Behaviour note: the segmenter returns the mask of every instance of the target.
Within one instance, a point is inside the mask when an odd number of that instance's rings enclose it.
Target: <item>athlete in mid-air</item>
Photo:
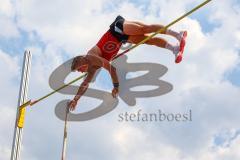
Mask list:
[[[74,110],[80,97],[84,94],[88,87],[88,86],[97,70],[102,67],[109,71],[111,76],[114,88],[113,87],[112,93],[113,97],[117,97],[119,90],[119,83],[115,67],[110,64],[110,62],[117,54],[122,44],[125,43],[137,44],[146,38],[148,34],[156,32],[164,27],[163,25],[155,24],[148,25],[140,22],[132,21],[126,21],[122,16],[117,16],[113,23],[111,24],[109,29],[101,38],[95,46],[88,51],[87,55],[83,56],[78,56],[74,58],[72,64],[71,69],[72,71],[87,72],[87,76],[83,82],[80,86],[76,95],[73,99],[69,104],[70,110]],[[172,36],[179,41],[179,45],[173,45],[164,39],[159,37],[153,37],[144,43],[152,46],[153,45],[170,50],[175,57],[175,63],[180,63],[181,62],[185,45],[185,40],[187,36],[187,31],[178,32],[168,29],[160,33]]]

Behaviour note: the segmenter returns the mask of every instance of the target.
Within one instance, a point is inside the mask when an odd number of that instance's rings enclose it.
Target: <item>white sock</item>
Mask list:
[[[177,55],[179,52],[180,47],[178,46],[174,46],[174,47],[173,51],[172,51],[175,56],[177,56]]]
[[[167,49],[171,51],[172,51],[172,52],[176,57],[179,52],[179,46],[174,46],[171,44],[167,43],[165,47]]]
[[[167,42],[165,48],[172,51],[173,53],[174,49],[174,46],[168,43]]]
[[[170,29],[167,29],[166,32],[167,35],[170,35],[174,37],[179,40],[180,34],[179,33],[174,31]]]

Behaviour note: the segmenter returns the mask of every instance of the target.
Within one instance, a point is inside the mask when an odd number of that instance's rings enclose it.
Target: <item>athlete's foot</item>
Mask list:
[[[182,59],[183,52],[179,52],[176,56],[175,61],[175,63],[179,63],[183,60]]]
[[[180,31],[177,37],[177,39],[179,42],[179,43],[183,40],[181,39],[185,39],[187,36],[187,31]]]
[[[175,55],[175,63],[180,63],[182,60],[182,53],[180,49],[180,46],[175,46],[173,50],[173,54]]]
[[[186,42],[187,32],[188,31],[184,31],[180,32],[179,42],[180,41],[179,51],[176,55],[175,63],[180,63],[182,60],[183,55]]]

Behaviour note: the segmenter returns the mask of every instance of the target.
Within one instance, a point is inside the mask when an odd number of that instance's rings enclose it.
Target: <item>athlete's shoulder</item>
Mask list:
[[[89,54],[85,56],[87,57],[85,58],[87,58],[89,63],[91,66],[95,66],[102,67],[102,58],[96,55],[93,55]]]

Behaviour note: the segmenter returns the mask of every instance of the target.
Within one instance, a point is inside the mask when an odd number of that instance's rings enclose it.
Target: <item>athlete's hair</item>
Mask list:
[[[85,56],[77,56],[73,59],[71,67],[71,71],[74,71],[79,64],[80,62],[81,64],[81,62],[84,57]]]

